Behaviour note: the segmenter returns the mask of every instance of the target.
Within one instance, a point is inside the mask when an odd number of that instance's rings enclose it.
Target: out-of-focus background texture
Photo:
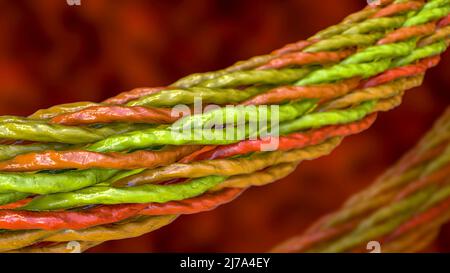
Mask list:
[[[190,73],[220,69],[242,59],[269,52],[287,43],[306,38],[329,25],[337,23],[348,14],[364,7],[366,0],[263,0],[203,0],[169,1],[129,0],[81,0],[81,6],[69,6],[65,0],[23,1],[0,0],[0,114],[28,115],[38,109],[57,104],[78,101],[100,101],[119,92],[142,86],[155,86],[166,85]],[[181,217],[169,226],[139,238],[109,242],[94,248],[91,252],[144,252],[155,251],[238,252],[265,251],[288,237],[299,233],[320,216],[339,207],[346,198],[365,187],[415,143],[450,102],[450,55],[447,51],[440,66],[428,72],[424,86],[407,92],[402,106],[388,113],[381,114],[373,127],[360,135],[349,137],[330,156],[301,164],[297,171],[281,181],[264,187],[250,189],[233,202],[210,212]],[[446,226],[437,240],[427,251],[450,251],[450,226]]]

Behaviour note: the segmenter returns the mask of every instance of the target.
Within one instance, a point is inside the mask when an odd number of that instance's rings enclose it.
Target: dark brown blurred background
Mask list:
[[[100,0],[81,0],[81,6],[69,6],[65,0],[21,1],[0,0],[0,114],[28,115],[38,109],[61,103],[86,100],[100,101],[119,92],[141,86],[155,86],[166,85],[187,74],[223,68],[241,59],[268,52],[287,43],[306,38],[329,25],[337,23],[348,14],[365,6],[365,0],[323,0],[319,1],[299,0],[192,0],[188,1]],[[232,251],[237,252],[266,251],[277,243],[300,232],[321,215],[337,208],[350,195],[364,188],[415,143],[450,102],[450,55],[447,51],[440,66],[429,71],[424,85],[408,92],[402,105],[389,113],[381,114],[373,128],[359,135],[350,137],[330,156],[301,164],[297,171],[281,181],[264,187],[250,189],[238,199],[211,212],[181,217],[169,226],[139,238],[106,243],[90,251],[121,252],[177,251],[214,252]],[[450,251],[450,226],[443,229],[438,240],[428,251]]]

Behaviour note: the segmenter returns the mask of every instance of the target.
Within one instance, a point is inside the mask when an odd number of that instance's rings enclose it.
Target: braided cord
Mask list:
[[[366,243],[375,240],[381,243],[383,252],[413,252],[422,250],[434,239],[441,226],[450,219],[450,188],[448,177],[450,173],[450,149],[448,137],[448,132],[450,128],[450,108],[443,115],[421,141],[396,164],[369,187],[351,198],[339,210],[320,219],[303,234],[287,241],[274,248],[274,252],[335,252],[364,251]],[[443,132],[447,134],[446,138],[441,137]]]

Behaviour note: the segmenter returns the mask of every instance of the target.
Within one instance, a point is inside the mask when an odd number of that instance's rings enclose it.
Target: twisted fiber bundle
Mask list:
[[[419,251],[426,247],[437,235],[441,226],[450,219],[450,186],[448,177],[450,173],[450,107],[421,141],[396,164],[369,187],[348,200],[341,209],[320,219],[314,224],[302,235],[291,239],[274,248],[274,252],[336,252],[365,251],[366,245],[369,241],[375,240],[381,242],[382,252],[412,252]]]
[[[404,91],[421,84],[425,71],[439,63],[440,55],[449,46],[450,0],[424,1],[383,1],[377,6],[370,6],[348,17],[341,23],[324,30],[307,40],[288,45],[267,55],[255,57],[219,71],[190,75],[167,87],[139,88],[120,94],[101,103],[83,102],[60,105],[38,111],[28,117],[0,117],[0,182],[0,250],[26,252],[66,251],[66,241],[79,240],[83,250],[105,241],[137,236],[168,224],[181,214],[194,213],[212,209],[235,198],[247,188],[273,182],[289,174],[303,160],[310,160],[330,153],[345,136],[361,132],[373,123],[378,112],[390,110],[400,104]],[[252,129],[251,124],[260,121],[263,111],[267,105],[279,105],[278,116],[267,115],[268,122],[275,121],[281,137],[266,135],[267,128]],[[194,106],[200,97],[205,105],[220,105],[205,112],[192,115],[173,115],[171,108],[180,104]],[[262,152],[261,147],[273,141],[279,141],[276,151]],[[243,127],[229,124],[228,119],[239,120],[240,113],[246,113]],[[185,135],[176,131],[187,126],[194,128]],[[212,130],[204,130],[214,121],[222,124]],[[233,131],[232,138],[222,138],[230,127]],[[226,122],[216,117],[227,117]]]

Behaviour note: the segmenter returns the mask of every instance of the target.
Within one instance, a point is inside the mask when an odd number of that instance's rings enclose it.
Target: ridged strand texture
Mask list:
[[[380,242],[382,252],[417,252],[427,247],[429,243],[433,241],[442,225],[450,219],[450,186],[448,177],[450,173],[450,137],[448,133],[450,129],[450,107],[417,145],[397,162],[394,166],[383,174],[369,187],[353,196],[337,211],[321,218],[301,235],[290,239],[274,248],[272,252],[367,252],[367,244],[372,241]]]

